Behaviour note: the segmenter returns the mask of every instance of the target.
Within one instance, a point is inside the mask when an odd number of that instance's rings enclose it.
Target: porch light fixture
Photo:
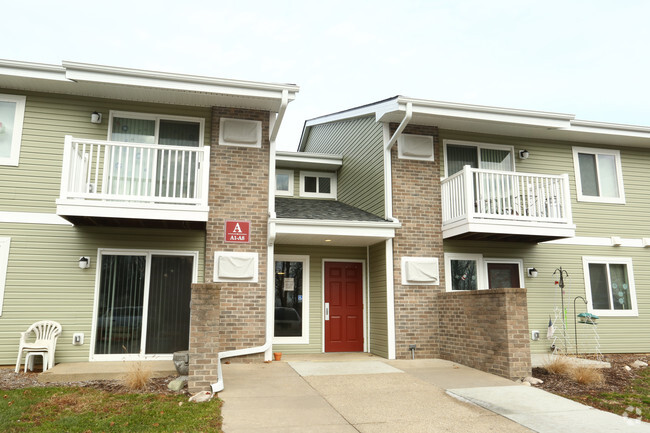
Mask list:
[[[523,160],[527,159],[530,155],[529,151],[528,151],[524,149],[519,151],[519,158]]]
[[[102,121],[102,114],[96,111],[91,114],[91,123],[96,124],[100,124]]]
[[[81,256],[78,262],[80,270],[81,269],[86,269],[90,267],[90,257],[86,256]]]
[[[527,268],[527,274],[529,278],[535,278],[538,276],[538,272],[536,268],[532,267],[534,268]]]

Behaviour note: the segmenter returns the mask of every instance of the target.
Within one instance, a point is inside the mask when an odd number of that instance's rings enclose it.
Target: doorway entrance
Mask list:
[[[363,264],[359,262],[325,262],[324,269],[325,273],[324,282],[325,322],[325,352],[362,352],[364,348],[364,317],[363,294]]]

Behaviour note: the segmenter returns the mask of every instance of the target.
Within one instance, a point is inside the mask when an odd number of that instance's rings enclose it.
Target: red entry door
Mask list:
[[[363,267],[361,263],[347,262],[325,262],[325,352],[362,352],[364,348],[363,321]]]

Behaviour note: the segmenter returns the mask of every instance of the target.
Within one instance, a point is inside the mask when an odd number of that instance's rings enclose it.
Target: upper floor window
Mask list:
[[[156,144],[177,146],[196,147],[203,145],[203,119],[172,116],[161,116],[139,113],[111,112],[109,136],[111,141],[129,142],[147,144]]]
[[[583,259],[583,267],[589,311],[597,315],[610,316],[637,316],[638,312],[633,274],[632,259],[628,258],[596,257],[585,257]]]
[[[0,94],[0,165],[18,166],[23,124],[26,96],[14,95]]]
[[[474,168],[504,171],[514,171],[514,148],[510,146],[492,144],[445,140],[444,143],[446,176],[450,176],[457,172],[461,171],[466,164]]]
[[[620,155],[618,150],[573,147],[573,155],[576,181],[577,199],[580,201],[586,201],[612,203],[625,203]]]
[[[335,198],[337,197],[337,180],[336,173],[300,172],[300,195],[306,197]]]
[[[293,176],[294,174],[292,170],[280,170],[279,168],[276,172],[276,181],[275,194],[279,196],[293,196],[294,190],[294,178]]]

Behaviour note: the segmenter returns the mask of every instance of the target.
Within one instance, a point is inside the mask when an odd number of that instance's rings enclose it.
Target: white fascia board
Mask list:
[[[412,104],[414,114],[442,117],[448,117],[476,121],[527,125],[555,129],[570,127],[570,121],[576,117],[570,114],[555,113],[507,108],[435,101],[401,97],[397,100],[400,111],[405,111],[408,103]]]
[[[7,60],[0,60],[0,75],[5,75],[20,78],[27,78],[69,82],[65,75],[65,68],[55,65]]]
[[[282,98],[282,91],[287,89],[289,101],[293,100],[299,89],[297,85],[267,83],[179,74],[104,66],[64,61],[63,66],[66,72],[66,77],[71,80],[80,81],[155,88],[194,92],[243,96],[255,98],[276,99],[280,102]]]
[[[276,165],[285,167],[314,169],[315,170],[319,169],[331,171],[337,171],[342,165],[342,155],[331,154],[333,155],[311,153],[295,152],[276,152]]]
[[[134,203],[118,203],[107,205],[104,203],[86,203],[72,200],[56,199],[58,215],[89,217],[123,218],[134,219],[168,220],[191,221],[207,222],[209,210],[208,206],[156,205],[148,204],[145,208],[142,204]]]
[[[12,223],[35,224],[60,225],[72,226],[73,224],[61,217],[55,214],[28,212],[18,212],[0,211],[0,223]]]
[[[484,223],[476,222],[471,223],[463,222],[455,224],[444,225],[442,228],[443,235],[443,239],[445,239],[469,232],[520,235],[551,236],[571,237],[575,236],[575,230],[576,226],[572,224],[552,224],[542,225],[538,223],[514,223],[509,220],[507,224]]]
[[[599,134],[634,137],[650,139],[650,127],[641,126],[589,121],[579,120],[572,120],[569,128],[566,128],[567,131],[580,133]]]
[[[375,222],[375,223],[355,221],[323,220],[289,219],[279,219],[275,218],[268,221],[275,224],[276,233],[281,234],[298,234],[315,235],[313,234],[328,235],[370,237],[376,237],[393,238],[395,234],[395,229],[400,228],[402,223],[394,222]]]

